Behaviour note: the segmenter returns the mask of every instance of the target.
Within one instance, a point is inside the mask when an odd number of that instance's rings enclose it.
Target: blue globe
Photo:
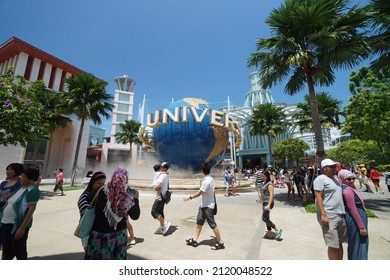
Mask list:
[[[207,161],[213,168],[222,158],[228,143],[228,132],[226,128],[210,125],[210,109],[207,101],[196,98],[184,98],[173,103],[166,108],[174,115],[176,109],[180,111],[180,121],[174,121],[168,117],[165,125],[163,122],[153,130],[153,145],[160,160],[169,162],[170,166],[176,169],[189,170],[195,172],[199,172],[202,165]],[[186,118],[183,114],[184,109],[186,112]],[[206,109],[208,113],[202,114]],[[194,118],[194,110],[196,113]]]

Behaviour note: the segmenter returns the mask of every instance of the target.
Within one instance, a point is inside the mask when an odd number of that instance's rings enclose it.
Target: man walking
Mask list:
[[[343,250],[342,243],[347,240],[347,231],[345,219],[345,209],[342,194],[342,190],[336,177],[336,167],[337,163],[330,159],[324,159],[321,163],[321,167],[323,170],[323,174],[318,176],[314,181],[315,200],[318,211],[317,214],[317,218],[322,230],[325,243],[328,247],[328,256],[329,260],[343,260]]]
[[[160,226],[155,232],[155,234],[161,234],[165,235],[169,229],[171,222],[165,221],[164,212],[164,208],[165,204],[162,198],[168,190],[169,184],[169,177],[168,173],[169,165],[167,162],[163,162],[160,166],[160,173],[156,180],[156,185],[153,187],[156,192],[156,198],[152,207],[151,214],[154,218],[159,221]]]
[[[215,245],[210,248],[213,250],[225,249],[220,233],[219,229],[215,221],[214,216],[214,208],[216,207],[215,194],[214,180],[210,173],[211,167],[209,164],[205,163],[202,168],[202,171],[205,176],[202,180],[200,189],[194,194],[188,197],[184,197],[183,200],[185,202],[192,199],[202,196],[201,203],[199,208],[196,222],[197,226],[195,232],[195,237],[186,240],[187,245],[195,247],[199,246],[198,245],[198,240],[205,220],[207,220],[208,224],[213,231],[216,237],[217,241]]]

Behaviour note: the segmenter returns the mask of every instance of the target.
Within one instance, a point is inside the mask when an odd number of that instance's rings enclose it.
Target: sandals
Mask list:
[[[216,243],[215,245],[211,247],[212,250],[216,250],[225,249],[224,243]]]
[[[130,241],[128,241],[127,244],[127,249],[129,249],[134,245],[136,244],[136,241],[134,240]]]
[[[198,246],[198,242],[192,238],[188,239],[186,239],[187,246],[188,245],[193,247],[197,247]]]

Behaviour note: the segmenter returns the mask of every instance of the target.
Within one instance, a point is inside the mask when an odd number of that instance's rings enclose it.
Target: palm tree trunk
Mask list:
[[[313,80],[311,75],[307,75],[307,82],[309,91],[310,103],[312,113],[313,125],[313,129],[315,137],[317,148],[317,149],[316,153],[320,162],[325,156],[325,152],[324,145],[323,141],[322,128],[320,120],[320,116],[319,112],[318,105],[315,93]]]
[[[273,167],[273,162],[272,147],[271,137],[269,134],[267,135],[269,148],[270,158],[270,163]]]
[[[81,119],[80,127],[78,136],[76,148],[74,160],[72,169],[71,182],[71,186],[75,185],[74,184],[76,173],[76,171],[78,159],[80,147],[82,136],[84,126],[85,122],[85,119]]]

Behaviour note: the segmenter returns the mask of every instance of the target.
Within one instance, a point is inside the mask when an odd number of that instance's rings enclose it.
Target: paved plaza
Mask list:
[[[239,196],[233,197],[224,197],[222,189],[217,193],[218,211],[216,219],[226,246],[224,250],[214,251],[209,248],[216,243],[211,230],[206,223],[201,234],[199,247],[195,248],[186,245],[184,240],[193,237],[196,225],[195,220],[200,201],[199,198],[183,203],[182,196],[192,194],[195,190],[174,190],[172,200],[166,207],[165,213],[167,220],[171,221],[172,225],[166,236],[157,235],[153,233],[159,224],[150,216],[150,211],[154,198],[154,192],[147,189],[140,189],[140,199],[141,215],[138,221],[132,221],[135,233],[137,244],[128,250],[128,259],[145,260],[206,260],[210,259],[227,260],[327,260],[327,248],[324,243],[319,225],[316,219],[316,214],[306,213],[300,201],[286,200],[286,189],[276,189],[275,207],[271,213],[271,219],[278,227],[283,229],[283,239],[279,241],[275,240],[267,240],[262,238],[265,229],[264,224],[260,219],[261,215],[261,205],[256,202],[257,196],[253,188],[249,187],[241,191]],[[34,217],[34,223],[29,235],[28,244],[29,259],[42,260],[82,260],[84,255],[80,240],[73,235],[79,216],[77,205],[77,201],[83,190],[67,191],[65,196],[52,195],[53,184],[49,181],[44,181],[40,188],[42,192],[42,198],[39,202]],[[390,260],[390,195],[387,189],[385,195],[362,193],[365,199],[367,207],[375,212],[380,218],[369,218],[369,260]],[[346,243],[345,250],[344,258],[346,258]]]

